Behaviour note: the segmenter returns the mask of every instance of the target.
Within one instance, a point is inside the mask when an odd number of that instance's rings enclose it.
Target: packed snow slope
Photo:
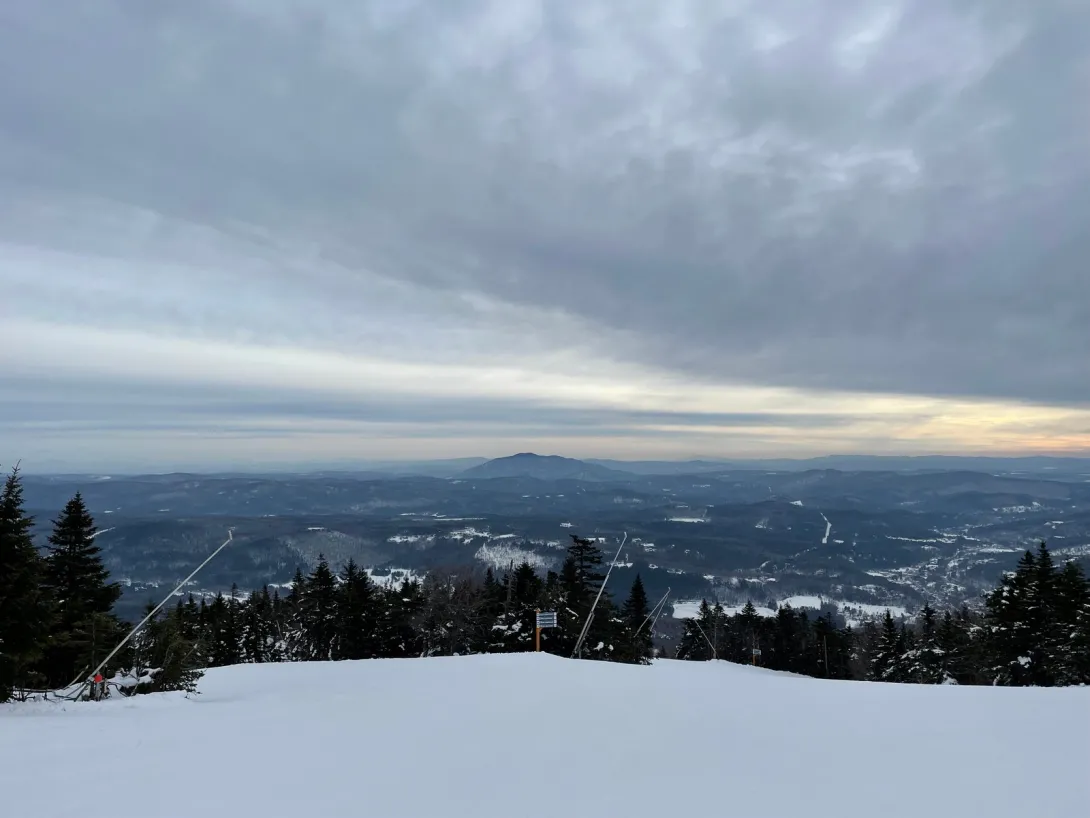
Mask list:
[[[146,818],[332,818],[370,816],[377,818],[582,818],[687,816],[885,818],[932,816],[1035,818],[1090,815],[1090,689],[1027,689],[936,687],[820,681],[723,663],[660,662],[647,668],[532,655],[239,666],[209,671],[195,700],[173,693],[95,703],[0,705],[0,813],[13,818],[94,818],[124,812]]]

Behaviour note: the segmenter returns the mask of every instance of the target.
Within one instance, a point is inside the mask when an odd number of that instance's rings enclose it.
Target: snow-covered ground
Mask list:
[[[832,818],[958,816],[1057,818],[1090,814],[1090,733],[1086,727],[1090,690],[946,687],[821,681],[723,663],[660,662],[647,668],[526,654],[439,659],[239,666],[209,671],[195,699],[173,694],[73,705],[45,703],[0,706],[0,789],[5,817],[70,818],[130,813],[141,818],[341,817],[422,818],[579,818],[712,815]]]

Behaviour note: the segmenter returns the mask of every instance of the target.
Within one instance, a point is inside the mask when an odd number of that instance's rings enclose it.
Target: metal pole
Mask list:
[[[669,587],[667,593],[664,597],[657,614],[652,622],[650,632],[653,638],[658,619],[661,617],[661,616],[665,609],[666,599],[670,592]]]
[[[148,614],[126,636],[92,672],[89,678],[94,678],[146,623],[152,619],[170,599],[188,583],[193,577],[219,554],[233,539],[233,530],[228,528],[228,538],[184,579]],[[84,680],[74,697],[77,701],[87,686],[88,681]]]
[[[671,591],[670,587],[663,597],[649,613],[645,618],[634,635],[637,637],[644,627],[654,617],[657,621],[657,615],[661,613],[661,609],[664,608],[667,599]],[[654,626],[652,625],[652,631]]]
[[[620,545],[610,566],[588,615],[587,621],[584,625],[573,652],[572,657],[577,656],[581,648],[592,621],[596,607],[601,598],[613,568],[627,539],[627,532],[624,532],[624,536]]]
[[[712,652],[712,661],[717,660],[717,653],[716,648],[703,629],[696,618],[693,618],[693,622],[696,626],[701,634],[705,639],[709,646]]]

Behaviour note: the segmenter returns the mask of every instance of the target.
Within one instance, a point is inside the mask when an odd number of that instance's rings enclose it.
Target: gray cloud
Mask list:
[[[460,428],[485,426],[495,431],[540,434],[550,430],[564,434],[628,435],[668,424],[673,434],[683,434],[687,427],[818,429],[842,429],[861,419],[848,414],[812,413],[657,411],[582,408],[544,405],[538,401],[510,399],[420,398],[379,396],[345,399],[293,389],[241,389],[219,386],[184,387],[160,386],[150,391],[144,383],[77,379],[56,383],[42,379],[0,377],[0,430],[89,431],[200,429],[208,431],[248,429],[319,430],[314,422],[341,421],[363,424],[397,424]],[[344,434],[344,428],[336,425],[327,428],[329,433]],[[907,414],[894,420],[909,422],[920,419]],[[70,406],[74,394],[80,396],[77,411]]]
[[[121,323],[158,331],[415,354],[431,360],[585,345],[612,359],[671,369],[704,379],[766,385],[1090,404],[1090,184],[1090,47],[1090,6],[1058,0],[936,0],[927,3],[590,0],[574,3],[469,0],[342,3],[259,0],[45,4],[15,0],[0,9],[0,244],[98,260],[91,273],[53,257],[52,276],[0,269],[22,284],[6,308],[66,322]],[[442,403],[404,408],[377,398],[370,409],[295,403],[290,388],[285,396],[206,401],[215,411],[338,417],[354,413],[490,419],[512,407]],[[666,420],[536,407],[534,418],[557,427]],[[497,351],[469,336],[495,324],[512,340]],[[764,423],[726,412],[718,419],[670,416],[679,423]],[[216,271],[202,279],[163,266],[200,263]],[[494,304],[531,311],[506,318]]]

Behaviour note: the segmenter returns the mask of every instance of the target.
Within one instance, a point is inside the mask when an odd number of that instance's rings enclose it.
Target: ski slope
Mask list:
[[[633,667],[528,654],[440,659],[237,666],[209,671],[195,700],[174,693],[81,704],[0,705],[0,812],[13,818],[85,818],[127,813],[145,818],[348,818],[450,818],[656,818],[705,815],[827,818],[920,818],[924,816],[1043,818],[1090,815],[1090,688],[1042,689],[931,687],[820,681],[725,663],[660,662],[651,667]]]

